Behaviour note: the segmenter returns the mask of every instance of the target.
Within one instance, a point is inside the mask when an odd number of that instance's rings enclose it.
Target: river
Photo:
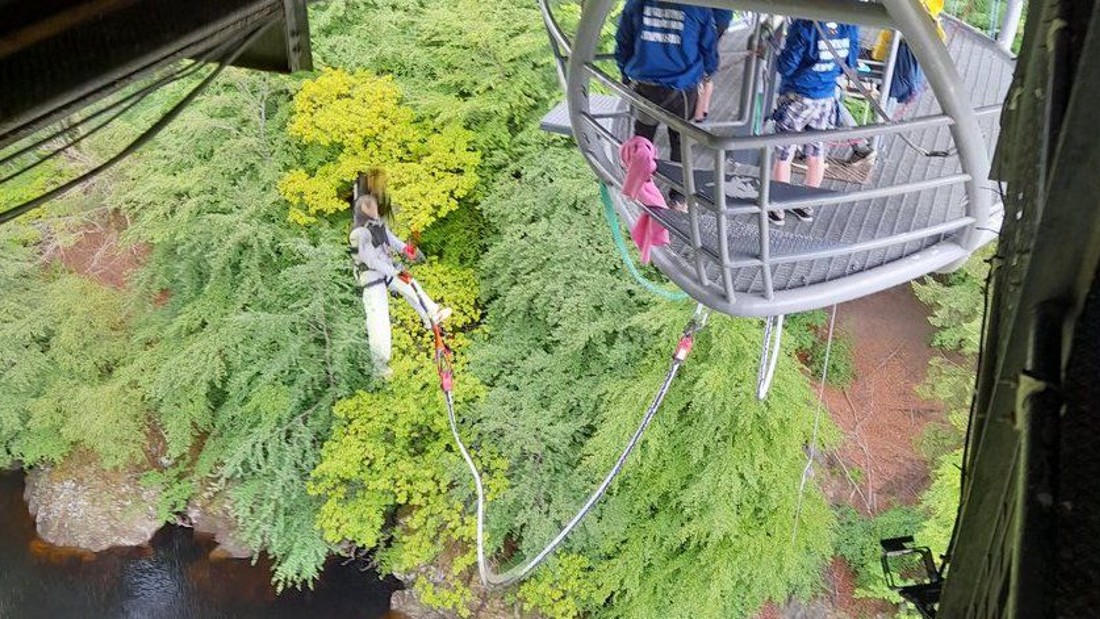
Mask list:
[[[146,548],[114,549],[97,554],[69,551],[45,544],[35,536],[34,523],[23,500],[23,476],[15,473],[0,473],[0,619],[203,619],[290,618],[397,619],[397,614],[388,612],[390,595],[398,586],[394,579],[381,580],[375,573],[331,560],[313,591],[289,590],[277,596],[270,582],[270,563],[262,560],[253,567],[248,560],[210,560],[206,557],[215,544],[179,527],[163,527]]]

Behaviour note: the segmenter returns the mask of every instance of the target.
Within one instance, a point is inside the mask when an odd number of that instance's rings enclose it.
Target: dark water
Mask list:
[[[164,527],[147,548],[113,550],[97,554],[84,554],[50,546],[38,540],[24,502],[22,474],[0,474],[0,619],[112,619],[116,618],[151,619],[293,618],[392,619],[396,616],[388,612],[390,594],[396,589],[396,581],[383,581],[373,572],[362,572],[355,565],[341,566],[336,560],[330,563],[313,591],[287,591],[278,596],[269,583],[271,566],[263,560],[253,567],[248,560],[208,561],[207,556],[214,542],[197,538],[186,528]]]

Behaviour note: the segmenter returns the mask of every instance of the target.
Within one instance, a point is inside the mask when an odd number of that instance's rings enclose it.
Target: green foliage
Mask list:
[[[315,34],[313,50],[319,64],[354,69],[367,68],[374,72],[394,76],[413,105],[425,116],[445,125],[455,123],[474,131],[474,148],[485,155],[486,178],[510,164],[517,153],[513,139],[530,128],[530,121],[559,96],[538,5],[526,0],[498,0],[489,7],[477,0],[336,0],[311,6],[311,31]]]
[[[937,558],[946,553],[958,511],[962,455],[962,450],[958,449],[949,455],[941,458],[932,473],[932,484],[922,497],[920,506],[927,518],[915,536],[920,544],[928,546]]]
[[[989,269],[988,261],[995,251],[994,247],[988,246],[971,256],[961,269],[945,277],[928,276],[912,284],[916,296],[931,308],[932,314],[929,320],[938,330],[933,339],[933,344],[946,350],[975,354],[980,342],[986,280]]]
[[[785,346],[793,351],[811,371],[811,376],[819,380],[823,371],[827,343],[829,314],[824,310],[816,310],[792,315],[786,317],[784,326]],[[829,353],[829,364],[827,380],[830,385],[840,387],[849,385],[855,377],[853,341],[849,335],[839,330],[834,330],[832,347]]]
[[[430,562],[460,541],[463,545],[449,563],[453,579],[448,587],[433,587],[423,578],[416,584],[425,602],[464,613],[472,593],[458,576],[473,564],[473,521],[450,490],[458,482],[465,483],[465,471],[455,451],[428,346],[413,310],[399,305],[395,320],[393,378],[383,390],[359,393],[338,403],[334,409],[339,425],[323,447],[320,462],[313,471],[309,491],[323,500],[317,523],[330,543],[349,541],[362,548],[374,550],[380,565],[389,572],[409,573]],[[471,272],[435,262],[416,274],[420,282],[456,310],[449,325],[459,331],[470,328],[480,316],[475,301],[476,285]],[[459,356],[456,403],[460,417],[483,392],[477,381],[469,376]],[[504,464],[482,451],[481,469],[488,472],[486,481],[491,493],[498,493],[499,482],[491,475]],[[467,346],[467,337],[457,337],[452,345],[460,355]]]
[[[338,195],[358,173],[375,166],[386,169],[389,179],[389,190],[394,200],[403,210],[399,228],[421,230],[458,207],[459,202],[478,183],[474,171],[481,157],[470,149],[471,134],[456,123],[439,127],[417,122],[411,109],[401,105],[400,91],[391,78],[374,76],[364,71],[352,74],[339,70],[326,70],[318,77],[303,84],[294,101],[294,115],[288,127],[290,135],[304,144],[318,148],[321,162],[312,172],[302,169],[291,170],[279,183],[280,192],[292,203],[291,219],[299,223],[312,222],[316,215],[339,212],[348,209],[348,203]]]
[[[490,388],[474,416],[484,444],[497,446],[510,464],[508,489],[490,505],[489,533],[498,548],[506,538],[519,540],[521,555],[530,556],[553,535],[614,460],[663,379],[671,348],[690,313],[690,305],[662,303],[628,285],[622,264],[605,238],[598,208],[597,186],[572,150],[554,148],[522,162],[482,205],[486,217],[501,235],[482,261],[490,337],[471,350],[472,368]],[[558,574],[553,566],[546,575],[579,610],[612,617],[663,616],[727,617],[749,615],[767,600],[809,595],[817,585],[819,568],[830,549],[832,516],[816,486],[807,488],[796,543],[792,542],[798,486],[813,420],[807,383],[791,363],[782,363],[769,402],[760,405],[753,395],[756,355],[760,334],[759,323],[713,317],[652,427],[600,509],[567,544],[569,552],[588,558],[598,594],[591,598],[581,579]],[[755,569],[739,568],[751,555]]]
[[[593,606],[597,601],[597,589],[590,575],[591,562],[582,555],[572,554],[561,554],[551,564],[551,568],[538,571],[534,576],[520,585],[518,596],[525,612],[536,612],[549,619],[571,619],[582,616],[583,610]]]
[[[5,292],[0,304],[0,416],[0,461],[20,460],[27,465],[58,461],[80,444],[96,452],[106,466],[118,467],[140,459],[144,442],[144,408],[131,376],[121,369],[134,353],[129,337],[129,325],[133,313],[123,294],[77,276],[53,271],[40,277],[33,249],[18,236],[34,235],[17,224],[6,227],[0,245],[0,281]]]
[[[855,574],[856,580],[855,597],[877,598],[897,603],[901,601],[900,597],[887,586],[882,570],[880,540],[898,536],[913,535],[922,524],[923,518],[919,511],[906,507],[895,507],[872,517],[863,516],[850,507],[844,506],[837,509],[838,522],[836,544],[836,553],[844,558]],[[918,543],[925,544],[923,536],[917,538]]]

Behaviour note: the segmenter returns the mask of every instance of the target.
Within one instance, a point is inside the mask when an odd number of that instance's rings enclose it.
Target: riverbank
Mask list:
[[[217,544],[213,539],[182,527],[166,526],[159,530],[148,544],[95,553],[51,545],[37,537],[34,521],[23,498],[24,478],[21,472],[0,473],[0,617],[57,619],[135,617],[153,619],[182,617],[221,618],[282,618],[401,619],[389,611],[391,594],[400,587],[394,578],[382,579],[361,562],[344,565],[335,559],[329,561],[313,590],[276,592],[270,583],[271,563],[262,557],[254,564],[246,560],[212,560],[208,557]]]

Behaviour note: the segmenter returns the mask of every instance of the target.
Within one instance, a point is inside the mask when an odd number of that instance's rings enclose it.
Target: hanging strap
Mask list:
[[[765,321],[763,343],[758,371],[757,390],[757,400],[762,401],[766,398],[773,380],[778,360],[783,329],[784,315],[768,317]]]
[[[453,402],[453,370],[450,359],[451,352],[444,342],[441,329],[437,324],[434,328],[436,343],[436,364],[447,409],[450,427],[457,446],[473,478],[477,497],[476,527],[477,561],[480,577],[483,584],[489,587],[502,587],[521,581],[549,557],[554,551],[589,513],[621,471],[627,459],[642,437],[661,405],[675,377],[691,350],[695,336],[705,325],[709,310],[699,303],[692,318],[685,327],[676,347],[669,369],[657,392],[634,433],[628,441],[616,462],[600,484],[571,519],[551,541],[532,559],[501,574],[494,573],[487,564],[484,537],[485,494],[481,476],[469,452],[460,435]]]

